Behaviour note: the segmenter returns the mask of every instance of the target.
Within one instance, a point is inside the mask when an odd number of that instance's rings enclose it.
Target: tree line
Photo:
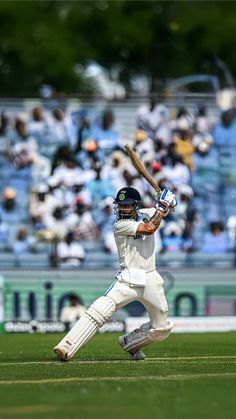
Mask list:
[[[150,81],[150,89],[170,79],[194,73],[217,74],[222,75],[219,65],[219,59],[226,63],[234,75],[236,68],[236,56],[234,52],[236,33],[235,17],[236,5],[235,1],[186,1],[134,0],[48,1],[44,0],[24,1],[0,1],[0,96],[37,95],[41,84],[49,84],[58,92],[70,95],[92,91],[79,69],[92,59],[113,73],[115,68],[116,76],[128,89],[132,75],[146,75]]]

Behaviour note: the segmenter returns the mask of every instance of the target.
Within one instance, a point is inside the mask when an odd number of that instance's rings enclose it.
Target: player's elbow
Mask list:
[[[136,234],[143,235],[150,235],[154,234],[157,228],[157,227],[154,223],[150,222],[146,223],[140,223],[136,232]]]
[[[157,228],[153,223],[148,223],[145,225],[146,229],[146,235],[150,235],[154,234]]]

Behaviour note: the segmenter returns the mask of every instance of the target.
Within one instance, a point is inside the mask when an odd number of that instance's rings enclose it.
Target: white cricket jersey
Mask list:
[[[155,212],[156,208],[139,209],[137,220],[128,219],[116,221],[114,225],[114,235],[118,251],[120,264],[121,268],[131,268],[142,269],[148,272],[155,270],[155,239],[154,234],[150,235],[136,235],[137,228],[140,223],[149,221]]]

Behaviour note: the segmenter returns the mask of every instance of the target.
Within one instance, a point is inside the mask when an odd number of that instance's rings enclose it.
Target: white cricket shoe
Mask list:
[[[133,360],[137,361],[146,359],[145,358],[145,354],[139,349],[140,350],[128,351],[128,352]],[[121,347],[125,350],[124,347],[126,344],[125,340],[125,336],[120,336],[118,339],[118,341]]]

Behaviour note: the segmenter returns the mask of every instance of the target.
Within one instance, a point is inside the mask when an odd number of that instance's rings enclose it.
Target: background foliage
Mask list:
[[[59,1],[34,0],[30,1],[0,1],[0,95],[37,94],[40,84],[45,83],[52,85],[57,91],[71,94],[86,90],[83,78],[76,71],[79,65],[84,65],[90,60],[95,60],[110,70],[116,68],[122,82],[128,85],[130,78],[133,74],[146,74],[154,85],[158,81],[163,82],[168,79],[194,73],[204,73],[215,74],[219,71],[215,61],[217,56],[228,65],[234,74],[236,70],[236,57],[234,50],[236,35],[235,17],[236,3],[232,1],[190,1],[126,0],[108,1],[104,0],[78,1]]]

